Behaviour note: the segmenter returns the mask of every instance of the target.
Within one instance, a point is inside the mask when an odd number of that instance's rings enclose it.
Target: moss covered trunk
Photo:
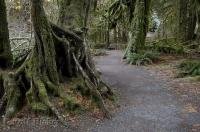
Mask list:
[[[77,77],[79,74],[84,82],[85,85],[84,90],[90,91],[92,97],[98,98],[97,104],[106,116],[108,117],[109,113],[105,106],[104,98],[105,99],[113,94],[109,86],[106,85],[99,77],[95,69],[86,41],[87,28],[83,28],[83,31],[65,30],[62,29],[56,25],[51,23],[48,21],[43,8],[43,0],[31,0],[32,4],[31,16],[34,28],[35,44],[34,49],[33,47],[32,52],[27,55],[28,56],[25,61],[18,69],[11,72],[7,72],[0,74],[0,85],[2,90],[0,108],[1,113],[5,112],[5,119],[8,119],[12,117],[26,104],[34,111],[51,111],[61,122],[65,124],[64,120],[60,113],[54,105],[49,98],[58,97],[65,102],[69,101],[67,96],[63,92],[62,82],[66,82],[69,77]],[[85,11],[87,14],[89,10],[86,9]],[[88,22],[84,19],[83,21]],[[88,25],[84,24],[86,26]]]
[[[145,42],[146,36],[148,30],[149,20],[150,7],[151,1],[149,0],[137,0],[135,5],[135,9],[133,14],[134,18],[131,21],[131,29],[129,37],[129,43],[126,50],[125,56],[124,56],[125,58],[129,56],[129,54],[134,53],[141,52],[139,51],[144,50],[145,46]]]
[[[56,56],[54,44],[53,37],[51,33],[51,28],[49,23],[46,17],[44,10],[42,6],[43,5],[41,1],[40,3],[40,0],[32,0],[32,19],[35,35],[35,41],[36,39],[35,47],[33,53],[33,60],[32,64],[36,65],[33,67],[36,68],[38,73],[38,74],[45,73],[43,74],[49,77],[49,78],[53,83],[58,85],[59,80],[58,77],[56,62]]]
[[[63,27],[63,26],[67,28],[71,28],[73,29],[79,27],[83,27],[84,22],[84,18],[85,0],[61,0],[60,4],[58,24],[59,25]]]
[[[197,34],[196,39],[197,42],[200,46],[200,10],[198,9],[196,9],[196,13],[197,19],[198,28],[196,32],[196,36]],[[200,3],[200,2],[198,3],[199,5]]]
[[[179,11],[179,37],[182,42],[189,41],[193,39],[194,38],[196,23],[197,17],[196,19],[196,14],[194,10],[193,0],[179,0],[179,6],[180,4]]]
[[[2,0],[0,2],[0,20],[1,18],[0,23],[0,68],[5,68],[9,66],[11,64],[12,60],[12,55],[10,46],[9,37],[8,25],[7,20],[6,7],[5,2],[6,1]]]

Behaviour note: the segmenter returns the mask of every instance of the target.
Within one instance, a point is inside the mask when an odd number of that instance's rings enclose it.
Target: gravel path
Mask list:
[[[118,111],[114,113],[112,120],[106,120],[97,127],[90,129],[93,132],[191,132],[190,127],[196,120],[195,124],[200,123],[200,119],[199,112],[197,117],[194,119],[186,113],[184,113],[184,108],[183,103],[176,98],[168,89],[166,82],[157,78],[153,75],[143,68],[124,64],[121,58],[123,54],[119,51],[109,51],[109,55],[107,56],[96,58],[97,66],[102,73],[102,76],[111,86],[116,88],[117,93],[120,93],[119,98],[120,107]]]

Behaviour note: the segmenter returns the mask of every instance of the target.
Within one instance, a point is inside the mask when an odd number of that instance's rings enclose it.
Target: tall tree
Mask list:
[[[84,82],[85,86],[83,88],[84,92],[86,90],[90,92],[92,97],[94,97],[98,100],[97,104],[102,110],[106,116],[110,115],[105,106],[104,98],[109,97],[112,93],[111,89],[100,79],[96,72],[90,57],[87,52],[87,48],[85,44],[85,38],[82,32],[77,32],[65,30],[62,29],[56,25],[51,23],[47,20],[43,6],[43,0],[31,0],[32,6],[31,15],[34,29],[35,43],[34,47],[31,53],[28,54],[26,59],[17,70],[13,70],[13,72],[5,73],[0,73],[0,85],[3,93],[0,97],[2,102],[0,104],[0,112],[5,111],[5,119],[12,118],[19,109],[25,105],[26,99],[28,104],[33,110],[40,111],[50,111],[57,116],[57,117],[61,122],[65,123],[63,118],[49,98],[49,94],[59,97],[65,102],[66,108],[69,100],[65,94],[64,89],[61,84],[66,78],[71,76],[75,77],[79,74]],[[71,65],[73,69],[70,69],[72,73],[70,76],[68,70],[69,70],[68,65]]]
[[[0,19],[1,17],[0,24],[0,68],[5,68],[9,66],[11,64],[12,60],[12,55],[10,46],[9,37],[8,25],[7,20],[6,7],[5,2],[6,1],[2,0],[0,2]]]
[[[193,0],[193,8],[194,6],[193,12],[197,13],[196,14],[197,23],[198,27],[196,31],[195,30],[196,38],[197,43],[200,43],[200,1],[198,0]]]
[[[61,0],[59,4],[60,9],[59,10],[59,15],[58,24],[61,26],[65,25],[68,28],[77,28],[77,26],[79,27],[83,27],[84,19],[84,11],[85,7],[84,9],[85,2],[88,0],[84,1],[86,0]]]
[[[134,53],[141,52],[139,51],[144,50],[145,46],[145,42],[146,36],[148,30],[149,20],[148,21],[149,17],[150,9],[151,0],[137,0],[135,4],[135,9],[133,14],[134,18],[131,21],[131,27],[130,34],[129,43],[128,45],[124,56],[125,58],[129,56],[129,54]]]
[[[179,34],[181,41],[188,41],[193,39],[194,37],[195,32],[194,32],[196,25],[196,12],[193,7],[194,7],[193,2],[194,4],[194,0],[179,0],[179,6],[180,4],[179,11]]]

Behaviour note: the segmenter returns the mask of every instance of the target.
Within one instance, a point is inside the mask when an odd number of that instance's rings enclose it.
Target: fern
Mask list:
[[[159,59],[159,53],[157,52],[149,51],[145,51],[147,52],[133,53],[129,54],[127,58],[127,62],[133,65],[146,65],[151,64],[155,62]]]
[[[200,61],[198,60],[185,60],[187,61],[183,61],[178,67],[180,71],[179,76],[179,77],[190,76],[199,76],[200,74]]]
[[[179,43],[176,39],[172,38],[168,39],[163,39],[157,40],[149,43],[148,42],[146,46],[147,48],[155,50],[161,53],[170,54],[185,54],[187,52],[187,48],[184,45]]]

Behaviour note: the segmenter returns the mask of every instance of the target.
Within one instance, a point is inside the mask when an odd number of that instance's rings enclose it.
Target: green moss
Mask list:
[[[26,96],[27,100],[30,105],[34,100],[34,98],[32,88],[31,88],[27,91]]]
[[[148,30],[149,20],[148,21],[149,17],[150,9],[151,0],[147,1],[143,0],[137,0],[136,3],[134,13],[134,18],[131,22],[131,31],[130,36],[129,43],[125,52],[125,53],[124,57],[126,58],[130,56],[130,54],[138,53],[143,50],[145,49],[145,45],[146,35]]]
[[[65,108],[69,111],[74,111],[78,109],[79,107],[80,109],[80,106],[77,102],[76,104],[76,99],[70,96],[69,96],[65,98],[64,101]]]
[[[85,2],[84,0],[62,0],[60,1],[59,18],[59,22],[58,22],[63,28],[63,26],[67,26],[67,28],[72,28],[83,27],[84,19],[84,7],[83,9]],[[70,18],[67,20],[66,22],[66,18]]]
[[[48,107],[44,104],[40,102],[34,102],[32,103],[31,104],[31,109],[36,112],[42,112],[43,113],[51,111],[49,109],[49,107]]]
[[[17,86],[16,81],[15,81],[13,76],[11,75],[13,74],[7,74],[9,75],[5,75],[4,78],[4,85],[7,95],[7,100],[8,100],[6,108],[6,116],[4,117],[8,118],[12,117],[19,109],[21,105],[20,106],[21,96],[22,96],[21,93],[20,88]]]
[[[40,100],[47,104],[49,103],[49,100],[46,88],[44,84],[44,83],[39,80],[36,80],[35,83],[39,91],[38,97],[39,95]]]
[[[71,79],[70,83],[70,87],[76,92],[81,92],[79,93],[83,96],[87,96],[88,98],[91,94],[91,90],[90,92],[89,88],[86,87],[83,79],[81,78],[83,77],[79,77]]]

